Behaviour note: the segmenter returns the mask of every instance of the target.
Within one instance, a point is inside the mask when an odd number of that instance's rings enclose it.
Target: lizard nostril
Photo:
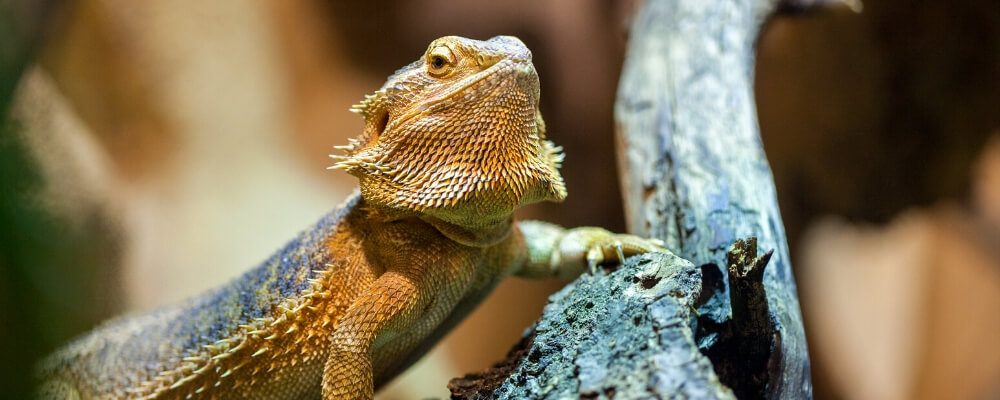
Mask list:
[[[484,69],[492,66],[496,64],[502,58],[492,55],[485,55],[481,54],[476,57],[477,64]]]

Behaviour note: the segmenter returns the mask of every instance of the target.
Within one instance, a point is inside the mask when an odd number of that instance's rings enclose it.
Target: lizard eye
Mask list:
[[[433,56],[431,65],[433,69],[442,69],[444,66],[446,62],[443,57],[439,56]]]
[[[437,46],[428,53],[427,60],[427,69],[430,74],[436,77],[441,77],[446,75],[451,69],[455,62],[455,57],[451,50],[445,46]]]

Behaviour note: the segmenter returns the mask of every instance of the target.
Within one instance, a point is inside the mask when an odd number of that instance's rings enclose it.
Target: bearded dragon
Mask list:
[[[179,304],[143,315],[114,319],[61,349],[42,363],[42,398],[285,398],[370,399],[377,388],[415,361],[507,276],[571,278],[603,262],[620,262],[628,255],[663,250],[661,242],[589,227],[566,229],[543,222],[513,220],[513,212],[527,203],[562,200],[568,195],[558,169],[563,155],[548,139],[539,108],[539,81],[529,49],[516,37],[498,36],[483,42],[450,35],[433,41],[421,58],[395,72],[381,88],[351,109],[365,118],[363,133],[341,149],[346,152],[333,167],[357,177],[360,188],[348,200],[261,265],[224,286]]]

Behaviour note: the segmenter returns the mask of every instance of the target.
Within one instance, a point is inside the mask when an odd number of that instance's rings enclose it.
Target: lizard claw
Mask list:
[[[624,254],[623,247],[623,245],[620,240],[615,240],[614,244],[616,252],[617,257],[619,262],[624,262],[625,258],[626,258]]]

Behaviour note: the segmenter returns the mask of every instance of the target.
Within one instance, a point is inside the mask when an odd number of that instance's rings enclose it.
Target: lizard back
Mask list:
[[[183,369],[184,363],[195,361],[203,352],[214,353],[210,346],[229,347],[225,353],[237,344],[231,342],[255,323],[274,316],[283,302],[301,297],[313,284],[315,279],[337,264],[326,243],[346,218],[361,203],[361,197],[355,192],[342,205],[319,220],[314,226],[300,234],[261,264],[224,285],[197,297],[141,315],[121,317],[108,321],[43,361],[40,370],[42,376],[52,377],[78,388],[88,388],[92,393],[79,393],[84,396],[109,397],[116,398],[144,394],[137,389],[128,394],[127,388],[140,388],[149,382],[161,382],[167,387],[176,382],[169,372]],[[47,389],[59,391],[58,387]]]

